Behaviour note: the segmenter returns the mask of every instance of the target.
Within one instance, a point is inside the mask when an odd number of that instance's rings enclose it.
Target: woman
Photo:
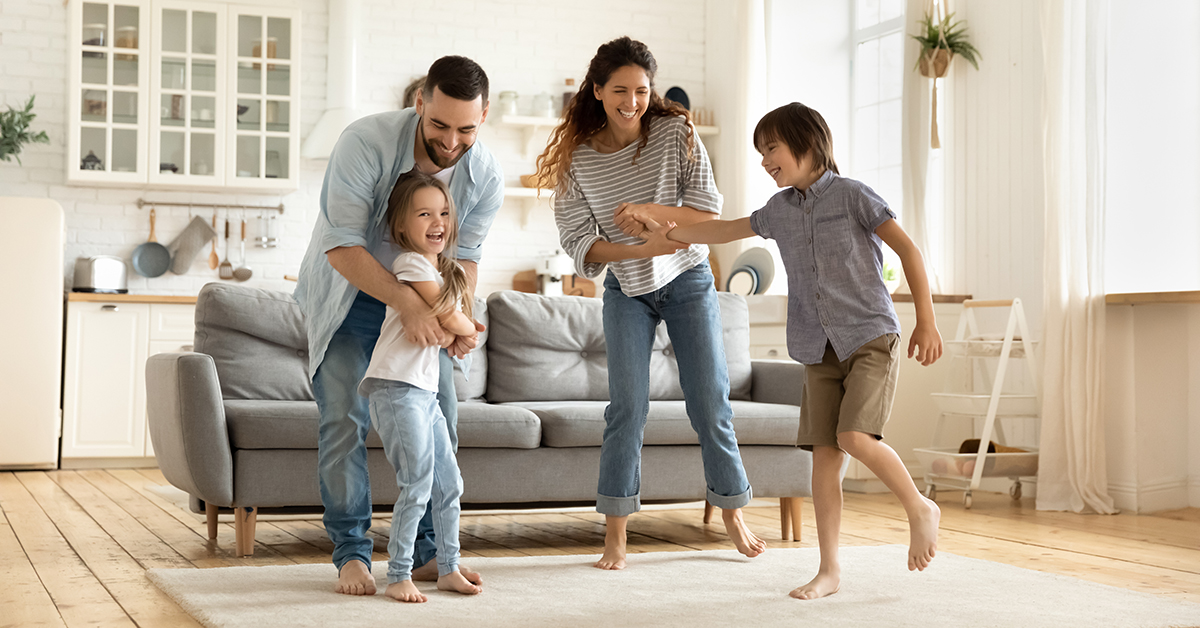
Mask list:
[[[657,324],[666,321],[680,370],[680,380],[690,420],[699,437],[707,487],[707,501],[721,509],[728,533],[744,556],[756,557],[766,546],[746,528],[740,511],[752,497],[734,434],[719,307],[705,246],[678,244],[645,230],[637,217],[684,225],[717,218],[721,204],[706,152],[691,127],[687,111],[661,99],[654,89],[656,62],[645,44],[623,37],[602,45],[589,65],[586,78],[538,162],[541,180],[558,180],[554,206],[562,247],[574,258],[578,274],[594,278],[611,265],[605,284],[603,315],[607,349],[610,396],[601,456],[596,509],[606,517],[605,551],[596,568],[621,569],[625,567],[627,518],[640,509],[640,452],[649,403],[649,363]]]

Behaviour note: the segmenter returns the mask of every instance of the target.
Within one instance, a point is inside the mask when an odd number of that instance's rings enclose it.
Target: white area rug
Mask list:
[[[386,582],[386,563],[373,565],[381,593],[371,598],[351,598],[331,592],[337,574],[331,564],[203,569],[149,570],[147,576],[205,626],[430,626],[525,627],[724,626],[877,626],[926,628],[1021,627],[1172,627],[1200,625],[1200,606],[1093,583],[950,554],[940,554],[924,573],[906,571],[904,546],[843,547],[843,583],[838,594],[815,602],[790,599],[786,593],[812,576],[819,562],[816,548],[774,549],[751,561],[731,550],[632,554],[626,571],[603,572],[590,566],[598,556],[562,556],[468,559],[468,564],[483,573],[485,592],[473,597],[437,591],[432,583],[418,583],[430,600],[423,604],[400,604],[381,595]]]

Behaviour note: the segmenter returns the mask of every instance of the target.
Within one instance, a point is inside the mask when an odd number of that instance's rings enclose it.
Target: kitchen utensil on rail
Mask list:
[[[216,232],[209,227],[208,223],[198,216],[194,216],[189,223],[167,247],[172,256],[170,269],[173,273],[182,275],[188,272],[202,249],[205,241],[210,240],[216,236]]]
[[[217,269],[220,261],[216,248],[218,236],[217,230],[217,215],[215,210],[214,212],[212,222],[213,236],[211,242],[211,252],[207,262],[210,269],[215,270]]]
[[[131,257],[131,263],[135,271],[140,275],[151,278],[160,276],[166,272],[171,264],[171,256],[166,247],[157,242],[155,234],[156,210],[152,207],[150,211],[150,232],[148,241],[138,246],[134,251]]]
[[[225,259],[220,263],[218,271],[220,279],[233,279],[233,267],[229,259],[229,249],[230,227],[228,218],[225,219]]]
[[[246,233],[246,227],[247,223],[243,215],[241,223],[240,257],[241,265],[233,271],[234,278],[239,281],[246,281],[250,279],[253,273],[246,263],[245,245]]]

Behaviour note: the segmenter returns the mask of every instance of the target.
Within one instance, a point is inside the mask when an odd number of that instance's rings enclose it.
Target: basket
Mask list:
[[[959,453],[957,448],[916,448],[914,450],[927,475],[934,477],[951,478],[970,480],[974,472],[978,453]],[[991,453],[985,455],[983,477],[1004,477],[1015,478],[1036,476],[1038,467],[1038,452],[1035,448],[1023,452]]]

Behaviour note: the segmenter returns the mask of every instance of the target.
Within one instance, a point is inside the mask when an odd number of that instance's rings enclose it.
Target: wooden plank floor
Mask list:
[[[158,470],[117,470],[0,472],[0,627],[65,626],[196,626],[192,619],[144,578],[145,569],[326,563],[332,549],[319,520],[259,520],[255,556],[243,560],[233,556],[233,525],[222,522],[216,543],[207,540],[204,518],[184,510],[149,489],[167,484]],[[1152,515],[1086,516],[1036,511],[1030,498],[1016,505],[1006,495],[976,493],[972,511],[964,510],[957,492],[941,492],[943,514],[939,550],[1200,603],[1200,509],[1188,509]],[[461,520],[463,556],[478,557],[600,553],[603,541],[603,518],[593,512],[467,514]],[[720,524],[703,525],[699,506],[644,512],[630,519],[630,553],[731,548]],[[842,545],[906,544],[909,537],[902,510],[891,495],[846,494]],[[809,503],[805,504],[803,539],[798,543],[780,541],[777,507],[747,508],[747,524],[772,547],[815,547],[816,535]],[[781,593],[807,579],[816,567],[814,562],[779,576]],[[386,560],[387,521],[377,519],[371,532],[375,542],[375,560]]]

